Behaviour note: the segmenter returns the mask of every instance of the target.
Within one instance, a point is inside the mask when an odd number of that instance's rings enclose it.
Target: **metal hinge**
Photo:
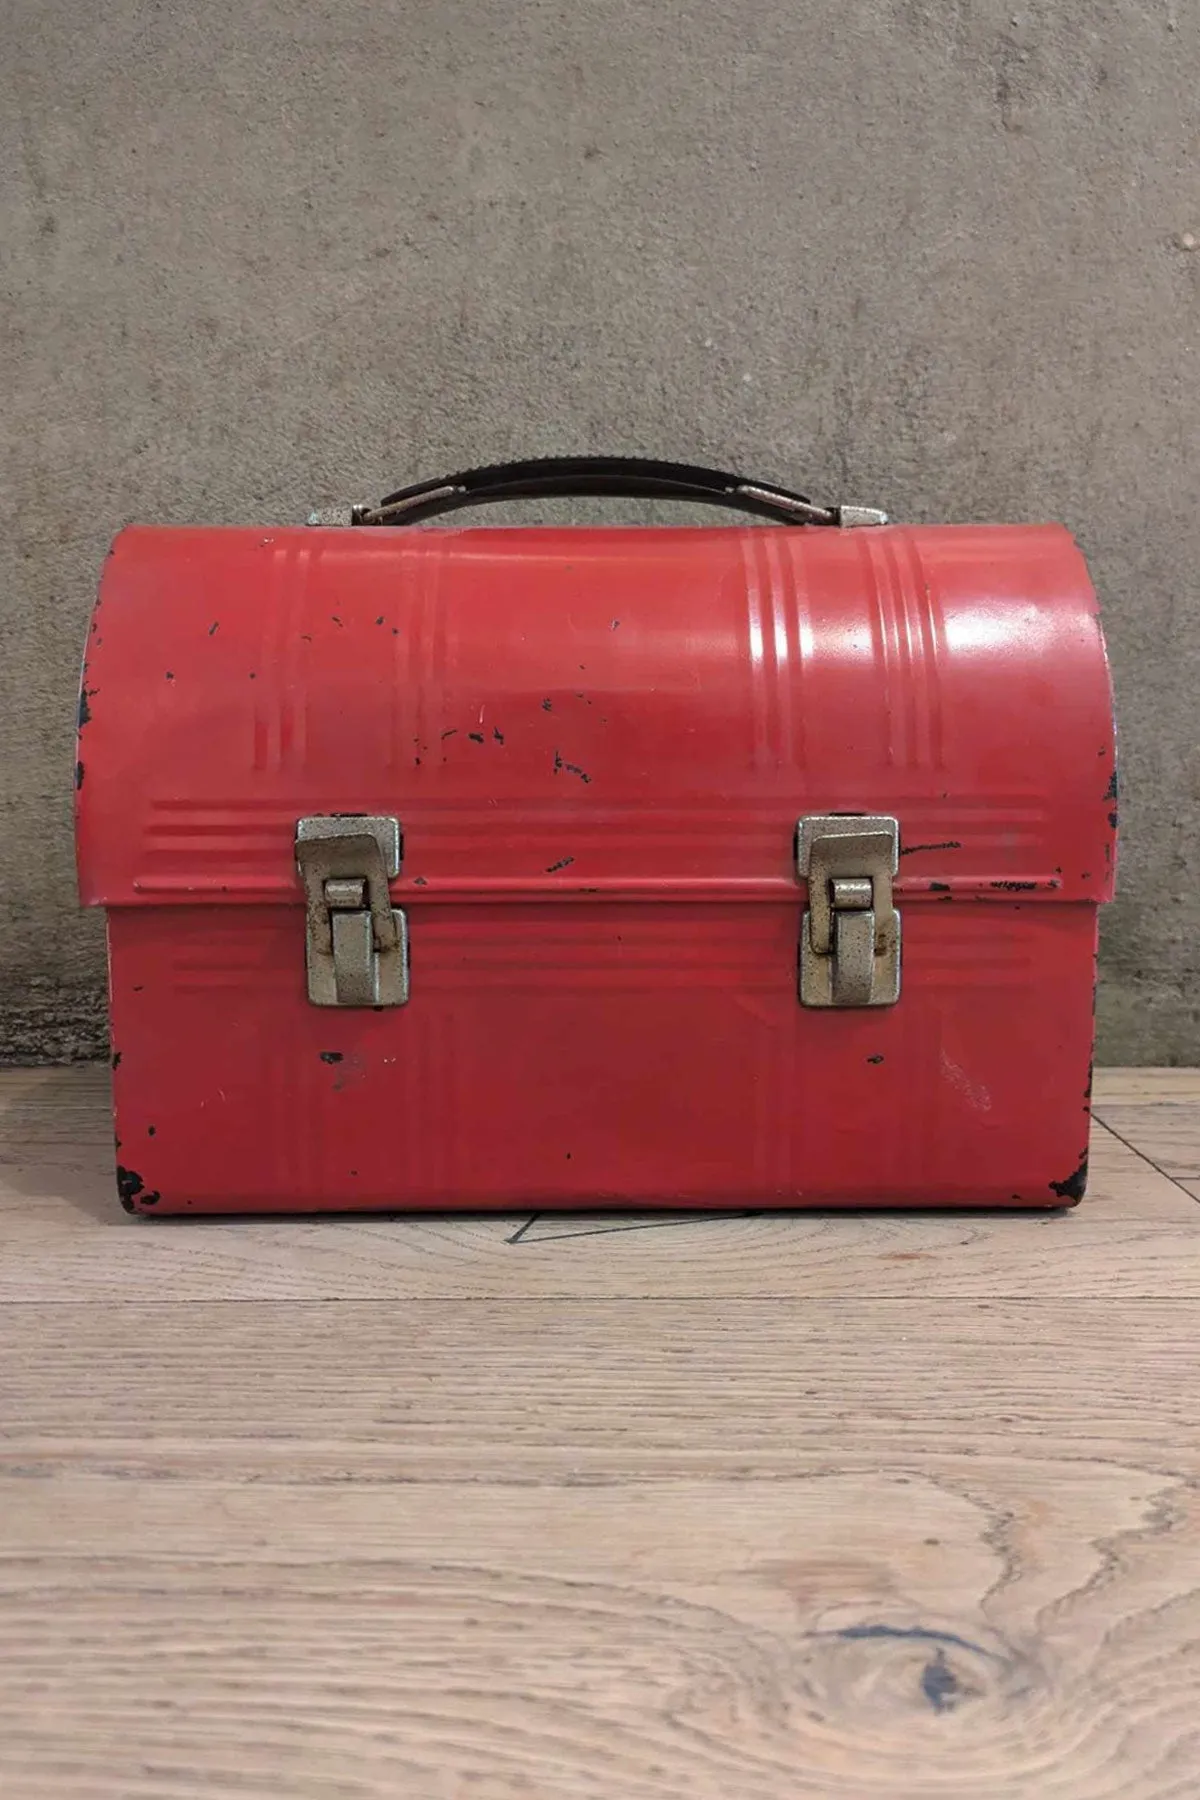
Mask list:
[[[306,946],[308,998],[314,1005],[352,1007],[396,1006],[407,1002],[409,995],[408,937],[406,913],[391,906],[388,883],[400,869],[400,831],[397,819],[349,814],[306,817],[297,822],[295,845],[297,867],[304,884],[307,905]]]
[[[808,816],[799,821],[797,837],[797,872],[808,881],[809,903],[801,925],[799,994],[802,1004],[814,1007],[858,1007],[892,1005],[899,999],[901,969],[901,924],[892,899],[892,878],[898,869],[899,827],[894,817],[832,814]]]

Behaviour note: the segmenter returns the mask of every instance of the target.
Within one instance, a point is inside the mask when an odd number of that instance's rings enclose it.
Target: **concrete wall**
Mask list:
[[[96,573],[111,534],[124,520],[298,520],[310,503],[511,454],[605,448],[722,461],[828,494],[876,500],[906,519],[1062,518],[1081,536],[1102,594],[1119,689],[1125,792],[1122,894],[1106,918],[1101,1047],[1106,1059],[1199,1061],[1200,761],[1193,724],[1200,685],[1197,369],[1200,197],[1196,159],[1200,8],[1179,0],[768,0],[739,8],[702,0],[320,0],[7,1],[0,72],[3,454],[0,955],[0,1037],[10,1056],[93,1053],[101,1047],[102,929],[75,911],[69,805],[76,670]]]

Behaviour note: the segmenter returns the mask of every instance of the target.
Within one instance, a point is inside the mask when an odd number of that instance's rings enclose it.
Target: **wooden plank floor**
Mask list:
[[[6,1800],[367,1800],[840,1800],[940,1796],[947,1800],[1195,1800],[1200,1788],[1200,1071],[1112,1071],[1098,1077],[1091,1193],[1074,1214],[1039,1216],[229,1222],[129,1220],[112,1197],[105,1073],[39,1070],[0,1075],[0,1792]]]

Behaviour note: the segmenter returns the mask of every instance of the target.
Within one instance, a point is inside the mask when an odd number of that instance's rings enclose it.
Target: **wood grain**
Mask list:
[[[1200,1342],[1194,1302],[1124,1303],[1118,1332],[1108,1298],[1083,1302],[880,1300],[775,1301],[732,1300],[440,1303],[126,1305],[0,1308],[0,1472],[42,1479],[69,1470],[166,1482],[216,1473],[234,1480],[336,1481],[349,1460],[359,1477],[389,1481],[542,1480],[555,1467],[564,1481],[599,1473],[671,1475],[717,1467],[743,1475],[793,1473],[836,1451],[920,1458],[941,1453],[1099,1459],[1135,1446],[1139,1462],[1165,1476],[1200,1475]]]
[[[1137,1068],[1097,1068],[1094,1073],[1093,1098],[1098,1112],[1110,1103],[1200,1102],[1200,1068],[1174,1068],[1162,1069],[1141,1067]]]
[[[1156,1104],[1104,1104],[1103,1111],[1104,1122],[1131,1146],[1169,1176],[1200,1179],[1200,1105],[1172,1102]]]
[[[460,1491],[343,1486],[297,1493],[129,1483],[108,1497],[80,1479],[54,1493],[5,1594],[5,1613],[22,1661],[0,1688],[1,1766],[21,1796],[376,1795],[714,1796],[942,1795],[1109,1797],[1194,1794],[1199,1546],[1192,1493],[1108,1464],[1077,1471],[977,1469],[965,1458],[937,1471],[838,1470],[763,1485],[703,1480],[585,1489],[472,1485]],[[141,1545],[118,1559],[112,1545],[136,1521]],[[72,1559],[56,1561],[50,1543],[79,1539]],[[221,1549],[196,1554],[220,1520]]]
[[[426,1303],[398,1328],[392,1307],[201,1307],[8,1309],[4,1555],[0,1578],[0,1766],[20,1795],[380,1794],[775,1795],[951,1794],[1085,1796],[1183,1795],[1200,1775],[1194,1708],[1200,1673],[1200,1538],[1195,1497],[1195,1309],[1151,1304],[1127,1308],[1118,1345],[1107,1306],[996,1308],[952,1331],[938,1302],[782,1310],[762,1303],[644,1306],[636,1337],[622,1300],[579,1309],[485,1305],[471,1314],[482,1357],[465,1356],[462,1325]]]
[[[1130,1071],[1097,1082],[1097,1106],[1127,1140],[1095,1130],[1093,1190],[1076,1212],[1053,1216],[467,1220],[133,1221],[113,1205],[104,1073],[32,1070],[0,1077],[0,1796],[17,1800],[813,1800],[1195,1800],[1200,1786],[1200,1189],[1155,1170],[1138,1151],[1155,1144],[1167,1169],[1200,1139],[1200,1075]]]

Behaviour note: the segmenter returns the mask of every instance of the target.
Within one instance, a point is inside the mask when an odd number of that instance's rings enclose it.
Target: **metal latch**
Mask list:
[[[809,903],[801,927],[799,993],[802,1004],[814,1007],[855,1007],[893,1005],[899,997],[901,965],[901,924],[892,899],[892,878],[898,869],[899,827],[894,817],[832,814],[801,818],[797,836],[798,873],[808,881]]]
[[[403,1005],[409,998],[407,918],[403,910],[391,907],[388,884],[400,869],[400,831],[397,819],[350,814],[307,817],[298,820],[295,841],[297,867],[304,884],[307,904],[306,951],[309,1002],[322,1006],[363,1007]]]

